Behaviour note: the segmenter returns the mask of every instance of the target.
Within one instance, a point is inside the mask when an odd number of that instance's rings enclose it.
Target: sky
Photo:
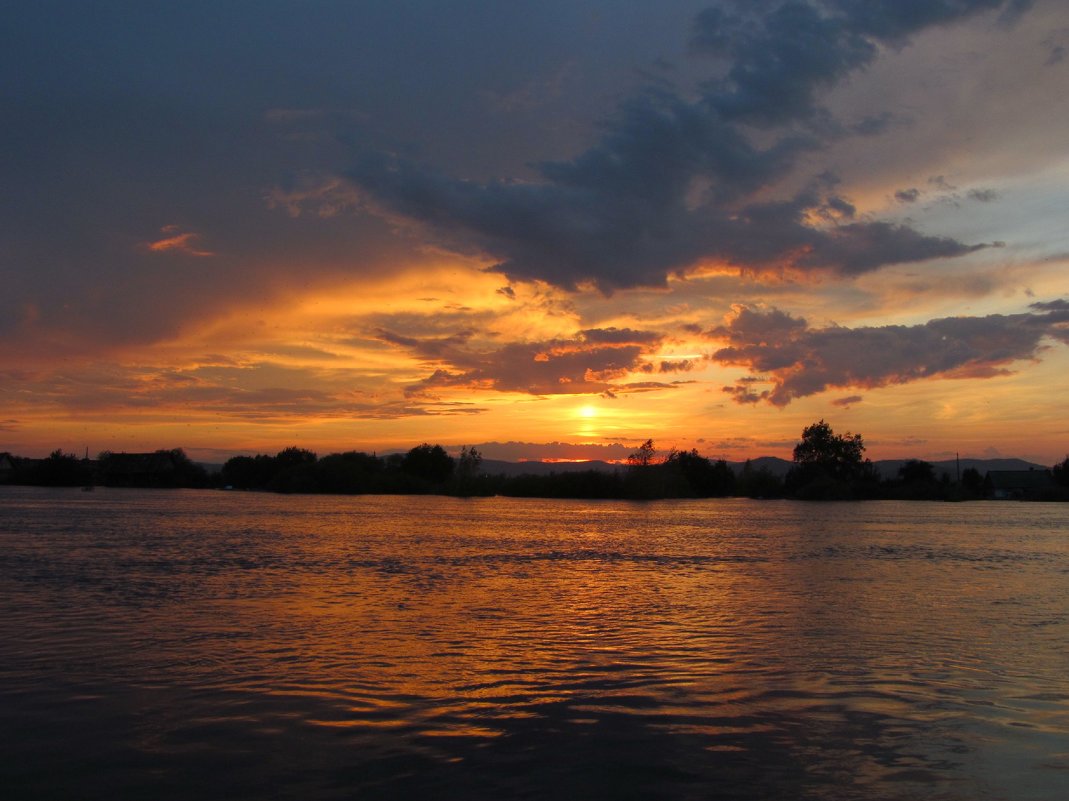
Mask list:
[[[319,452],[404,450],[422,442],[477,446],[491,459],[622,459],[644,440],[730,460],[789,454],[804,426],[824,418],[838,432],[862,433],[871,459],[1017,456],[1052,465],[1069,453],[1069,102],[1069,6],[1062,0],[543,0],[357,0],[353,2],[41,2],[5,8],[0,47],[0,450],[29,455],[180,448],[207,462],[296,445]]]

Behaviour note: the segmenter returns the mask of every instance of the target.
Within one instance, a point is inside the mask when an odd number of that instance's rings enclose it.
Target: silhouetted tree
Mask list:
[[[319,490],[328,493],[352,494],[376,492],[380,490],[381,477],[385,467],[383,460],[374,455],[361,452],[351,451],[343,453],[327,455],[317,461],[314,472]]]
[[[898,469],[898,473],[899,479],[906,484],[926,484],[935,483],[936,480],[934,470],[934,466],[930,463],[922,460],[910,459]]]
[[[454,469],[454,461],[440,445],[430,445],[425,443],[411,449],[404,457],[401,463],[402,471],[414,477],[433,484],[442,484],[448,480]]]
[[[299,493],[314,492],[318,489],[315,471],[317,456],[314,452],[296,447],[289,447],[278,453],[274,460],[274,474],[266,487],[279,492]]]
[[[280,451],[274,459],[278,469],[283,470],[301,465],[314,464],[317,459],[317,454],[311,451],[293,446]]]
[[[173,468],[170,477],[171,482],[168,486],[188,488],[208,487],[209,479],[207,472],[203,466],[197,464],[191,460],[181,447],[173,449],[155,452],[169,459]]]
[[[930,463],[922,460],[910,459],[898,468],[898,484],[891,484],[884,490],[887,497],[906,499],[931,500],[948,497],[952,494],[948,476],[944,473],[941,478],[937,480],[934,466]]]
[[[267,487],[274,475],[276,469],[275,458],[263,454],[254,456],[237,456],[230,459],[222,466],[221,481],[224,486],[229,486],[239,489],[263,489]]]
[[[793,459],[796,464],[805,466],[812,465],[818,466],[837,478],[846,478],[858,473],[863,463],[865,447],[860,434],[835,435],[830,425],[823,420],[803,429],[801,441],[794,448]]]
[[[744,464],[742,469],[736,480],[736,492],[742,496],[752,498],[776,498],[783,496],[784,482],[766,467],[755,468],[749,458]]]
[[[463,476],[471,476],[477,474],[483,458],[480,452],[474,447],[462,446],[457,466],[457,472]]]
[[[1069,455],[1060,463],[1052,467],[1052,475],[1055,482],[1062,486],[1069,487]]]
[[[667,474],[665,485],[666,494],[673,496],[700,497],[727,496],[734,492],[735,476],[725,461],[719,460],[715,463],[702,456],[694,449],[690,451],[677,451],[673,449],[666,458],[662,468]]]
[[[455,487],[456,493],[460,495],[471,495],[476,493],[477,485],[480,474],[480,468],[482,461],[482,456],[475,447],[463,446],[456,464],[455,473],[456,482]]]
[[[962,471],[961,479],[962,487],[968,492],[973,495],[979,496],[982,492],[983,488],[983,477],[977,469],[969,467]]]
[[[650,466],[655,458],[656,452],[652,439],[647,439],[638,449],[628,456],[627,463],[632,466],[644,468]]]
[[[45,486],[74,486],[91,483],[91,475],[88,466],[74,454],[64,454],[60,448],[50,454],[48,458],[39,461],[28,472],[28,482]]]
[[[815,499],[849,497],[857,495],[863,484],[875,485],[875,475],[870,461],[864,458],[865,447],[860,434],[836,435],[829,424],[822,420],[803,429],[801,441],[794,447],[793,456],[795,466],[787,476],[787,487],[800,497]]]

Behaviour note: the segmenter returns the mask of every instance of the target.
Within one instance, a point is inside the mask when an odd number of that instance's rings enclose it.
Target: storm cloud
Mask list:
[[[600,140],[572,160],[537,164],[538,181],[467,181],[392,154],[367,153],[345,173],[373,213],[421,223],[449,247],[494,259],[493,269],[514,280],[541,280],[571,290],[592,285],[607,294],[619,288],[663,286],[672,274],[684,274],[702,262],[720,262],[749,274],[789,270],[854,275],[894,265],[964,255],[982,246],[922,233],[908,225],[853,218],[851,203],[829,191],[826,180],[771,200],[804,155],[829,146],[850,132],[819,105],[820,94],[874,61],[883,49],[904,47],[915,33],[987,11],[1022,12],[1027,4],[1000,0],[925,2],[723,2],[699,14],[693,26],[692,49],[725,66],[718,78],[706,82],[694,98],[660,82],[622,103],[614,116],[602,123]]]

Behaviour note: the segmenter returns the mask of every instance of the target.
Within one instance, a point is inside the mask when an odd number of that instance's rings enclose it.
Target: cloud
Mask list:
[[[759,3],[748,7],[740,4],[727,4],[735,8],[713,7],[700,13],[695,22],[692,44],[697,51],[728,58],[732,62],[725,78],[712,84],[707,99],[724,117],[763,126],[776,125],[813,116],[816,111],[815,94],[818,89],[831,86],[855,69],[873,61],[878,51],[874,42],[850,28],[842,15],[824,15],[814,4],[799,2],[777,4]]]
[[[848,328],[837,326],[813,329],[805,321],[778,310],[760,310],[740,306],[728,322],[707,332],[707,336],[728,343],[709,357],[720,364],[742,366],[757,374],[742,378],[733,386],[724,388],[738,403],[751,404],[763,401],[782,408],[794,400],[833,388],[875,388],[935,377],[952,378],[985,378],[1008,374],[1014,362],[1037,359],[1047,338],[1069,343],[1069,305],[1062,300],[1032,305],[1033,313],[935,319],[921,325]]]
[[[1042,312],[1069,312],[1069,300],[1061,299],[1044,302],[1036,302],[1029,304],[1029,308]]]
[[[485,407],[467,401],[403,396],[398,392],[383,389],[381,380],[358,369],[297,367],[264,360],[242,364],[202,363],[181,369],[108,364],[96,364],[17,377],[18,394],[33,400],[16,409],[27,418],[55,419],[72,414],[81,419],[109,422],[119,415],[130,421],[140,419],[215,423],[233,421],[293,425],[315,420],[391,420],[414,417],[476,415],[487,411]]]
[[[290,185],[274,187],[264,195],[264,199],[269,209],[282,209],[293,219],[309,213],[322,218],[330,218],[342,213],[353,211],[359,207],[360,199],[351,186],[334,176],[325,176],[304,174],[293,179]]]
[[[633,372],[676,372],[690,369],[682,363],[663,361],[659,365],[649,360],[662,344],[663,336],[657,333],[628,329],[607,328],[581,330],[574,338],[512,343],[491,347],[479,347],[472,342],[474,332],[465,330],[443,337],[411,337],[380,328],[373,335],[380,340],[403,348],[433,369],[432,374],[406,389],[407,397],[429,397],[438,389],[463,388],[545,395],[600,393],[653,388],[651,384],[635,385],[620,384],[621,379]],[[670,384],[659,384],[656,388],[671,388]]]
[[[700,13],[695,21],[692,49],[727,63],[720,77],[704,84],[698,97],[687,97],[659,83],[622,102],[616,114],[602,124],[600,140],[572,160],[534,164],[537,180],[474,181],[451,177],[431,167],[391,154],[365,152],[344,175],[370,212],[389,219],[421,224],[447,247],[493,260],[492,269],[515,281],[543,281],[572,291],[590,285],[607,294],[624,287],[663,287],[670,276],[684,274],[704,262],[719,262],[751,275],[791,271],[856,275],[889,265],[960,256],[978,249],[950,238],[924,234],[906,225],[855,219],[850,200],[826,193],[819,182],[775,200],[775,189],[794,171],[802,157],[851,134],[818,105],[818,95],[875,60],[883,48],[904,46],[916,32],[1008,6],[1005,0],[949,0],[921,3],[838,1],[725,3]],[[872,116],[867,133],[890,120],[886,115]]]
[[[215,256],[213,252],[201,249],[196,243],[201,239],[201,235],[194,232],[182,232],[179,226],[173,225],[168,225],[159,229],[165,237],[144,243],[144,245],[150,252],[157,253],[172,251],[196,257],[206,257]]]
[[[857,395],[853,395],[836,399],[831,402],[833,406],[844,408],[848,408],[859,403],[863,400],[863,396]]]
[[[897,190],[895,193],[895,199],[903,203],[913,203],[917,201],[920,195],[920,191],[916,188],[907,188],[909,189]]]

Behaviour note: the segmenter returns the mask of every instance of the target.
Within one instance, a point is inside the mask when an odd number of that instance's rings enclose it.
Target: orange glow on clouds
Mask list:
[[[192,232],[180,232],[179,226],[170,225],[162,227],[161,232],[168,235],[161,239],[146,243],[147,249],[152,252],[157,253],[173,251],[196,257],[208,257],[216,255],[210,251],[204,250],[195,244],[201,239],[199,234]]]

